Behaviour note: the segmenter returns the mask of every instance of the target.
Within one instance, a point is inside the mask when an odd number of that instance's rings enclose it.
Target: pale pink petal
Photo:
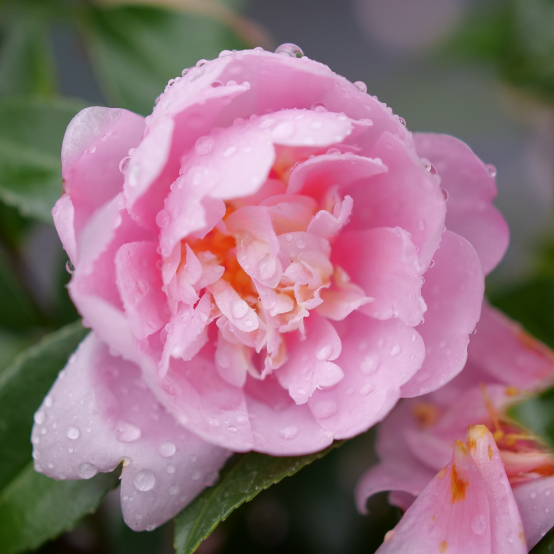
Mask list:
[[[406,512],[401,520],[378,550],[379,554],[407,553],[416,554],[466,554],[470,553],[492,554],[490,526],[490,514],[486,488],[479,470],[463,445],[457,442],[452,461],[432,480]]]
[[[55,227],[64,248],[73,266],[77,265],[78,255],[74,223],[75,211],[72,203],[71,198],[68,194],[63,194],[57,202],[52,210],[52,214]]]
[[[425,343],[426,355],[425,362],[413,379],[402,387],[402,397],[417,396],[437,389],[455,377],[462,369],[466,362],[469,337],[479,319],[484,289],[484,278],[478,257],[470,243],[465,239],[449,231],[445,231],[441,244],[434,257],[435,265],[426,272],[422,293],[428,309],[425,315],[425,322],[417,328]]]
[[[152,529],[174,516],[206,486],[213,483],[219,469],[231,453],[203,441],[193,434],[179,426],[158,402],[142,381],[138,366],[109,354],[108,349],[92,332],[83,342],[59,376],[37,413],[32,435],[36,470],[56,479],[89,479],[98,472],[112,471],[123,461],[121,492],[123,513],[126,523],[134,530]]]
[[[320,210],[314,217],[307,229],[308,232],[321,236],[325,238],[330,238],[336,235],[343,227],[347,223],[352,211],[353,205],[353,201],[350,196],[346,196],[343,201],[339,203],[338,210],[334,209],[339,213],[333,214],[325,210]]]
[[[231,323],[241,331],[246,332],[251,332],[258,329],[260,322],[256,313],[238,294],[230,284],[221,279],[209,287],[210,292],[211,292],[218,307]]]
[[[513,486],[513,493],[521,514],[527,547],[530,551],[540,540],[554,525],[554,476],[550,476],[529,481],[525,483]]]
[[[417,153],[434,164],[441,179],[441,184],[448,192],[448,209],[446,221],[447,228],[469,240],[478,253],[484,272],[489,273],[498,263],[504,254],[508,245],[509,231],[504,219],[492,203],[497,191],[494,177],[489,169],[472,151],[465,143],[451,136],[437,134],[423,133],[414,135]]]
[[[424,357],[424,347],[423,342],[417,332],[396,319],[384,321],[376,320],[358,313],[352,313],[341,325],[342,352],[336,362],[344,370],[344,378],[336,385],[326,390],[316,390],[309,401],[310,409],[323,428],[333,431],[335,438],[350,438],[364,431],[385,417],[395,405],[400,395],[400,388],[420,367]]]
[[[359,308],[362,312],[378,319],[387,319],[396,317],[408,325],[415,326],[421,322],[426,307],[421,294],[422,280],[417,251],[407,232],[398,227],[370,229],[363,231],[341,233],[333,247],[332,262],[344,269],[355,284],[359,285],[364,290],[365,295],[375,300]]]
[[[232,386],[219,376],[214,359],[216,349],[209,343],[189,361],[178,359],[171,359],[169,370],[164,378],[160,378],[156,367],[146,368],[145,378],[156,395],[164,405],[177,419],[181,425],[213,444],[238,452],[252,450],[253,440],[243,389]]]
[[[372,186],[365,181],[377,175],[387,173],[387,166],[379,159],[366,158],[349,153],[338,153],[320,155],[299,165],[292,171],[287,190],[287,194],[297,195],[301,194],[308,195],[317,199],[322,198],[329,188],[337,186],[341,193],[347,186],[359,181],[363,181],[365,186]]]
[[[409,463],[402,463],[402,460],[388,460],[386,464],[381,463],[372,468],[362,476],[356,486],[356,503],[359,512],[363,514],[369,513],[366,506],[368,498],[378,493],[386,491],[400,491],[408,493],[413,496],[419,495],[434,477],[434,472],[419,463],[415,460],[409,460]]]
[[[264,200],[260,205],[268,206],[274,230],[277,235],[298,231],[306,231],[317,209],[317,202],[311,197],[300,195],[288,195],[282,194],[269,197]]]
[[[124,244],[117,252],[115,259],[117,285],[133,335],[139,340],[143,340],[160,329],[169,320],[169,311],[165,295],[162,291],[162,283],[161,274],[158,268],[161,264],[161,258],[156,251],[157,245],[153,242],[137,242]]]
[[[126,110],[100,107],[90,107],[83,110],[74,117],[67,128],[62,147],[62,173],[64,180],[64,190],[70,194],[75,210],[75,228],[77,236],[91,214],[123,190],[124,176],[119,169],[122,159],[128,156],[128,150],[137,147],[143,136],[145,125],[143,117]]]
[[[411,147],[389,133],[383,133],[371,153],[372,157],[379,158],[389,170],[385,173],[377,175],[367,182],[361,182],[342,189],[342,194],[349,194],[354,200],[353,211],[351,219],[351,228],[359,230],[377,227],[400,227],[411,234],[414,245],[418,247],[422,268],[427,266],[439,244],[445,223],[446,209],[446,202],[435,178],[425,168]]]
[[[554,353],[544,345],[532,337],[518,324],[484,302],[482,307],[481,318],[477,326],[477,332],[471,339],[468,351],[470,361],[482,372],[507,385],[531,389],[538,387],[543,380],[554,375]]]
[[[482,476],[488,500],[491,516],[490,520],[492,545],[491,554],[527,554],[527,550],[523,531],[523,527],[519,511],[495,441],[490,431],[483,425],[469,427],[467,439],[469,451]]]
[[[254,441],[253,448],[257,451],[276,456],[297,455],[320,451],[330,445],[333,441],[332,433],[321,428],[306,405],[298,405],[292,400],[287,391],[282,388],[272,375],[261,381],[248,377],[244,388]]]
[[[281,386],[288,390],[291,397],[297,404],[305,404],[316,389],[331,387],[340,381],[343,376],[343,372],[339,366],[332,362],[341,354],[341,341],[333,326],[324,318],[312,314],[305,320],[306,330],[306,338],[301,337],[298,332],[286,337],[288,357],[288,361],[275,372]]]
[[[218,372],[221,378],[232,386],[241,387],[245,384],[248,371],[251,366],[250,358],[251,350],[241,344],[235,344],[228,341],[220,335],[217,344],[215,355],[215,361]]]

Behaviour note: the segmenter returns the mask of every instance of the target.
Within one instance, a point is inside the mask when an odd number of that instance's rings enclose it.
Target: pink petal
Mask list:
[[[477,332],[471,339],[468,351],[469,355],[469,360],[483,372],[498,381],[505,384],[528,389],[536,388],[543,380],[554,374],[554,353],[544,345],[532,337],[518,324],[505,316],[484,302],[481,314],[481,318],[477,326]]]
[[[477,251],[484,271],[487,274],[496,266],[504,254],[508,245],[509,230],[503,217],[491,203],[497,193],[495,181],[488,168],[471,150],[465,143],[453,137],[445,135],[422,133],[414,136],[418,154],[430,160],[436,168],[441,178],[441,185],[449,192],[448,209],[446,222],[447,228],[469,240]]]
[[[469,336],[479,319],[484,289],[484,276],[477,256],[469,241],[447,230],[434,257],[435,266],[427,271],[425,275],[426,281],[422,289],[423,297],[428,307],[425,317],[425,322],[417,328],[425,342],[426,354],[425,362],[414,378],[402,387],[402,397],[418,396],[439,388],[458,374],[466,364]]]
[[[492,549],[490,554],[528,554],[526,546],[522,523],[517,505],[493,436],[483,424],[469,427],[467,440],[470,453],[482,476],[488,500],[491,516],[490,520]]]
[[[52,210],[52,214],[55,227],[64,249],[74,267],[77,263],[78,256],[74,223],[75,211],[70,196],[64,193],[57,202]]]
[[[341,354],[341,341],[333,326],[324,318],[312,314],[306,320],[306,336],[303,340],[298,332],[286,337],[287,343],[288,361],[276,371],[276,375],[281,385],[288,390],[291,397],[297,404],[305,404],[316,389],[331,387],[341,380],[343,376],[343,372],[339,366],[332,362]]]
[[[271,219],[275,233],[279,235],[289,232],[306,231],[317,209],[317,202],[311,197],[300,195],[290,195],[282,194],[269,197],[264,200],[260,205],[268,206]]]
[[[417,497],[433,479],[434,473],[424,466],[413,460],[406,464],[401,461],[389,460],[386,464],[382,463],[375,466],[363,475],[356,486],[356,503],[359,512],[363,514],[369,513],[366,506],[368,498],[378,493],[385,491],[401,491]]]
[[[325,238],[330,238],[336,235],[343,227],[347,223],[352,211],[353,205],[353,201],[350,196],[346,196],[342,202],[341,201],[337,216],[325,210],[320,210],[314,217],[307,229],[308,232],[321,236]]]
[[[343,188],[363,179],[365,186],[371,186],[364,182],[376,175],[387,173],[387,167],[378,159],[367,158],[348,153],[344,154],[335,153],[331,154],[320,155],[299,165],[292,171],[287,190],[287,194],[297,195],[302,194],[319,199],[333,186],[337,186],[342,193]]]
[[[259,320],[256,313],[240,296],[230,284],[221,279],[209,287],[212,294],[213,294],[214,300],[218,307],[231,323],[241,331],[248,332],[255,331],[259,326]]]
[[[91,333],[83,342],[59,376],[36,414],[32,437],[36,470],[56,479],[89,479],[99,471],[106,472],[114,469],[123,461],[121,493],[124,519],[133,530],[153,529],[177,514],[207,485],[212,484],[218,471],[231,453],[203,441],[178,425],[159,403],[143,383],[138,366],[109,355],[108,348]]]
[[[160,271],[158,267],[161,263],[161,257],[156,253],[157,245],[153,242],[136,242],[125,244],[119,248],[115,257],[116,275],[116,280],[127,318],[133,334],[138,340],[142,340],[160,329],[165,324],[169,317],[169,311],[165,294],[162,291],[162,281]]]
[[[513,487],[513,493],[521,515],[527,546],[529,550],[535,546],[540,540],[554,525],[554,476],[550,477],[535,479],[523,484],[518,484]]]
[[[333,441],[332,433],[321,428],[306,405],[297,405],[285,390],[281,387],[272,375],[261,381],[248,377],[245,387],[246,401],[250,418],[254,442],[253,447],[256,451],[276,456],[297,455],[320,451],[330,445]]]
[[[253,446],[253,438],[243,390],[229,384],[219,376],[214,360],[215,350],[212,344],[208,342],[203,349],[190,360],[171,359],[169,370],[164,378],[160,378],[156,367],[145,368],[145,376],[150,386],[162,403],[177,419],[181,425],[213,444],[238,452],[250,451]]]
[[[336,439],[352,437],[364,431],[385,417],[397,402],[400,394],[400,388],[420,367],[424,357],[424,345],[418,333],[398,320],[379,321],[354,312],[341,325],[341,339],[343,347],[337,363],[344,370],[344,378],[336,385],[328,389],[315,391],[309,401],[310,409],[322,427],[332,431]]]
[[[466,554],[470,553],[492,554],[489,507],[486,488],[479,470],[463,444],[458,442],[455,447],[452,461],[429,484],[418,497],[377,552],[381,554],[403,553],[418,554],[438,554],[446,552],[450,554]]]
[[[379,158],[389,171],[373,177],[369,183],[361,182],[342,189],[343,193],[352,196],[354,203],[350,227],[358,230],[379,227],[400,227],[412,235],[412,241],[419,249],[419,254],[422,267],[427,267],[441,239],[446,215],[446,203],[441,191],[433,175],[427,172],[410,145],[404,143],[396,137],[385,132],[381,136],[371,152],[372,157]]]
[[[359,309],[364,313],[378,319],[386,319],[397,317],[407,325],[414,326],[421,322],[426,307],[421,295],[422,280],[417,252],[407,232],[398,228],[381,228],[355,232],[343,232],[337,239],[333,249],[332,262],[345,270],[354,283],[362,287],[366,295],[375,300]]]
[[[62,172],[64,180],[64,190],[70,194],[75,210],[75,228],[78,235],[88,219],[97,209],[123,190],[124,177],[119,168],[122,159],[128,156],[129,149],[136,147],[142,138],[145,126],[143,117],[125,110],[100,107],[90,107],[83,110],[74,117],[67,128],[62,147]]]

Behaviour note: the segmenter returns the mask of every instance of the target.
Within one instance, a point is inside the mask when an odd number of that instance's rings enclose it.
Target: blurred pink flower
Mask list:
[[[230,453],[254,450],[275,455],[307,454],[364,431],[387,414],[401,396],[417,396],[436,389],[457,375],[465,363],[468,338],[480,316],[485,274],[499,262],[509,240],[506,224],[491,203],[497,191],[490,170],[460,140],[440,135],[412,135],[392,110],[365,92],[363,83],[353,84],[321,64],[297,55],[292,44],[271,53],[261,50],[222,53],[217,61],[202,61],[169,84],[148,119],[119,109],[87,108],[77,115],[67,129],[62,154],[65,193],[53,209],[56,227],[75,270],[68,290],[87,326],[93,329],[41,407],[33,435],[37,468],[54,478],[77,478],[112,469],[123,459],[122,496],[125,519],[136,530],[159,524],[182,508],[212,477]]]
[[[533,391],[541,390],[554,379],[554,354],[529,336],[518,326],[485,304],[477,333],[471,340],[467,367],[457,378],[440,390],[416,400],[402,401],[384,422],[379,433],[378,452],[382,462],[362,476],[357,488],[357,501],[360,511],[364,512],[367,498],[381,491],[391,491],[389,501],[407,511],[397,527],[387,535],[378,553],[406,552],[421,553],[446,552],[452,554],[472,552],[512,554],[528,552],[554,524],[554,454],[538,439],[507,416],[507,408]]]

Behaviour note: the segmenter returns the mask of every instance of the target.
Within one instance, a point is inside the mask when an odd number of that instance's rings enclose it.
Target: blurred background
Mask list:
[[[167,81],[199,60],[215,58],[221,50],[260,46],[272,50],[284,41],[298,44],[307,56],[322,62],[352,81],[365,81],[369,91],[406,119],[409,130],[452,134],[467,142],[484,161],[497,167],[498,205],[510,224],[512,238],[508,254],[489,279],[487,289],[490,299],[549,345],[554,345],[554,228],[552,219],[554,184],[554,1],[545,0],[16,0],[2,0],[0,12],[0,368],[6,367],[17,353],[46,333],[78,318],[64,288],[70,269],[48,214],[60,191],[59,152],[65,126],[77,110],[88,105],[123,107],[147,116]],[[237,511],[200,547],[200,553],[372,553],[401,516],[381,495],[372,500],[368,517],[355,512],[353,489],[361,473],[373,462],[374,429],[263,493]],[[119,512],[118,491],[113,491],[96,514],[87,518],[74,531],[43,547],[44,553],[172,553],[171,523],[152,533],[133,533],[124,526]],[[38,186],[42,187],[39,201],[29,203]]]

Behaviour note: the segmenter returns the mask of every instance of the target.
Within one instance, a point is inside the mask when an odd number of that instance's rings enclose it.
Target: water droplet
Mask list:
[[[73,275],[75,271],[75,269],[71,261],[67,261],[66,264],[66,270],[69,274]]]
[[[236,433],[237,432],[237,428],[234,426],[233,425],[229,425],[227,428],[228,431],[232,433]]]
[[[353,83],[359,91],[365,94],[366,92],[367,94],[367,85],[362,81],[357,81]]]
[[[222,50],[219,55],[218,57],[221,58],[226,57],[232,55],[232,51],[228,50]]]
[[[277,269],[277,263],[274,257],[267,255],[262,258],[258,264],[258,273],[261,279],[261,280],[265,280],[269,279],[274,276]]]
[[[96,145],[94,145],[90,147],[89,151],[91,154],[95,153],[96,149]]]
[[[338,408],[336,403],[332,400],[325,400],[327,401],[322,401],[316,404],[313,409],[315,417],[322,419],[327,419],[331,417],[337,413]]]
[[[175,466],[171,465],[168,465],[166,468],[166,472],[170,474],[173,474],[175,471]]]
[[[131,158],[130,157],[126,157],[122,159],[119,165],[119,169],[122,174],[126,174],[128,170],[129,164]]]
[[[45,415],[43,412],[39,411],[34,414],[34,420],[37,425],[41,425],[44,423],[45,419]]]
[[[294,134],[295,130],[295,125],[290,121],[285,121],[280,123],[272,129],[271,134],[272,139],[277,140],[281,140],[289,138]]]
[[[305,246],[305,241],[301,239],[299,239],[296,244],[299,249],[303,249]]]
[[[289,426],[284,428],[279,432],[279,434],[283,439],[287,440],[291,440],[295,438],[298,434],[299,431],[297,427],[293,426]]]
[[[370,374],[374,372],[379,368],[380,364],[380,360],[378,356],[374,355],[368,355],[361,361],[360,368],[363,374]]]
[[[220,423],[217,419],[209,417],[206,420],[209,426],[214,427],[219,427],[220,425]]]
[[[136,283],[136,287],[139,293],[143,296],[144,296],[149,293],[150,288],[148,283],[144,281],[139,279]]]
[[[169,213],[165,210],[161,210],[156,216],[156,224],[161,228],[166,228],[170,221],[170,217]]]
[[[231,310],[232,316],[236,319],[240,319],[244,317],[248,312],[248,304],[244,300],[240,299],[235,299],[231,304]]]
[[[277,47],[274,53],[285,55],[292,57],[300,58],[304,56],[304,54],[301,48],[295,44],[291,43],[284,43]]]
[[[174,455],[176,451],[176,445],[171,442],[164,442],[159,445],[158,450],[159,454],[163,457],[166,458],[170,457]]]
[[[341,154],[341,152],[339,149],[335,148],[331,148],[327,150],[326,154],[329,155],[334,155]]]
[[[53,401],[51,397],[49,396],[48,395],[45,399],[44,403],[47,408],[48,408],[52,407],[53,403]]]
[[[195,144],[195,150],[197,154],[202,155],[206,155],[212,152],[215,146],[215,140],[210,136],[203,136],[198,139]]]
[[[116,438],[121,442],[132,442],[139,439],[141,436],[141,430],[136,426],[128,422],[124,421],[119,421],[116,426],[115,430]]]
[[[316,358],[321,361],[328,360],[332,354],[333,353],[333,349],[331,345],[321,345],[316,351]]]
[[[292,241],[292,237],[293,238],[291,234],[286,234],[285,237],[286,241],[288,242]]]
[[[314,103],[311,107],[311,109],[317,112],[327,112],[327,110],[324,104],[320,103]]]
[[[390,353],[391,356],[395,356],[399,354],[401,352],[401,348],[400,345],[396,344],[391,348]]]
[[[67,437],[71,439],[71,440],[75,440],[79,438],[80,434],[80,432],[78,428],[74,426],[72,426],[68,428],[67,433]]]
[[[545,488],[544,495],[548,497],[549,496],[551,495],[551,489],[547,488],[546,490]]]
[[[98,472],[97,468],[92,464],[87,462],[83,462],[79,467],[78,472],[79,477],[83,479],[89,479],[96,475]]]
[[[536,497],[536,493],[535,492],[531,492],[530,494],[530,498],[533,499]]]
[[[211,83],[211,86],[214,88],[218,88],[224,86],[224,83],[222,81],[216,80]]]
[[[497,175],[497,169],[494,165],[490,164],[487,164],[487,168],[491,177],[495,178]]]
[[[196,67],[201,67],[207,63],[207,60],[205,59],[201,59],[196,63]]]
[[[152,471],[148,470],[141,470],[135,477],[133,482],[135,487],[141,492],[145,492],[150,490],[154,487],[156,480],[155,476]]]
[[[487,518],[483,515],[475,516],[471,522],[471,527],[474,532],[478,535],[483,535],[486,531],[488,527]]]
[[[361,395],[366,395],[370,393],[375,390],[375,385],[372,383],[365,383],[360,389],[360,391],[359,391]]]
[[[225,150],[223,154],[223,155],[224,158],[228,158],[232,156],[236,153],[237,149],[237,147],[235,146],[231,146]]]
[[[174,495],[178,494],[179,490],[179,487],[175,485],[174,485],[169,488],[169,494],[174,496]]]

